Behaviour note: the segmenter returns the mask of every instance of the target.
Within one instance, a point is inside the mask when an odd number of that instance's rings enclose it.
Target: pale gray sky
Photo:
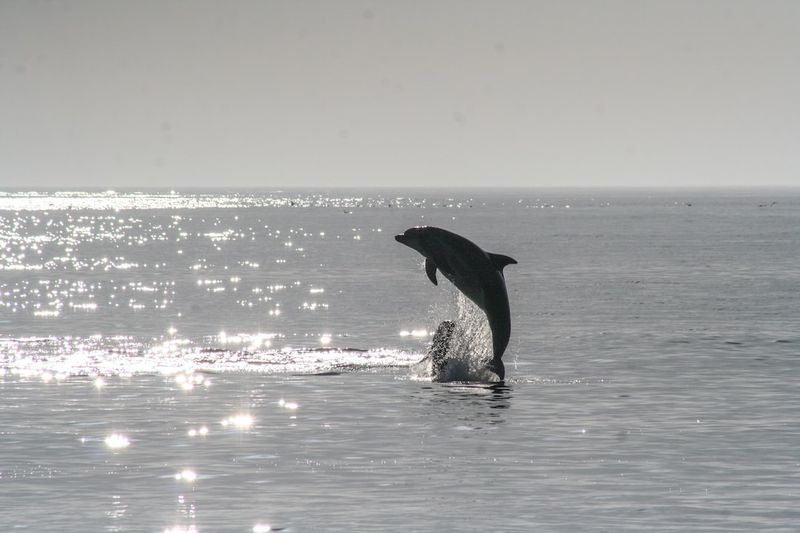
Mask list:
[[[800,185],[800,1],[598,1],[324,1],[63,1],[0,0],[0,187],[68,186],[240,186],[281,187],[305,185],[567,186]]]

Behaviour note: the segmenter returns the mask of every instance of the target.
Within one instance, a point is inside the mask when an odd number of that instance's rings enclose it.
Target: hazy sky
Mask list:
[[[244,186],[281,187],[305,185],[562,186],[800,185],[800,1],[502,1],[196,1],[62,1],[0,0],[0,187],[61,186]]]

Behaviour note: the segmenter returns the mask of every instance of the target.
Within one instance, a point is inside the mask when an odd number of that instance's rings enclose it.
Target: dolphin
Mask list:
[[[508,256],[486,252],[464,237],[437,227],[421,226],[408,229],[402,234],[395,236],[395,240],[417,251],[425,257],[425,270],[428,277],[434,285],[438,285],[436,274],[437,269],[465,295],[485,312],[492,333],[493,351],[493,358],[486,367],[503,381],[505,373],[502,356],[509,342],[511,326],[509,302],[502,268],[510,264],[517,264],[516,260]]]

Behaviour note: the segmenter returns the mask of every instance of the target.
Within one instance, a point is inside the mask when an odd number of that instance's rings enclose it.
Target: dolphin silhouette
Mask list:
[[[426,273],[431,282],[438,286],[436,275],[437,269],[473,302],[485,312],[492,333],[493,351],[493,358],[486,366],[503,381],[505,373],[502,356],[509,342],[511,326],[509,302],[503,272],[504,267],[518,262],[507,256],[486,252],[466,238],[441,228],[423,226],[408,229],[402,234],[394,237],[397,241],[417,251],[425,257],[425,267]]]

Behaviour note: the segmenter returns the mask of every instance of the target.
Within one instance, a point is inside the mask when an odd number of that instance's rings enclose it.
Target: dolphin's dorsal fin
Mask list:
[[[502,272],[504,267],[510,264],[517,264],[516,260],[508,256],[497,254],[487,252],[490,260],[497,270]]]
[[[436,274],[436,270],[437,268],[435,262],[429,258],[425,258],[425,270],[428,277],[434,285],[438,285]]]

